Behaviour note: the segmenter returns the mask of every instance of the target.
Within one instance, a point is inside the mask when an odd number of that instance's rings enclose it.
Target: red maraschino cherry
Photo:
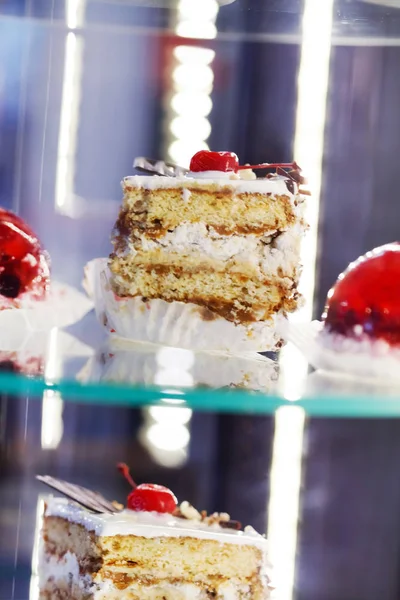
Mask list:
[[[13,299],[26,292],[30,292],[35,299],[43,299],[47,291],[49,280],[49,266],[48,261],[41,248],[40,242],[32,230],[26,225],[22,219],[11,212],[0,207],[0,295],[8,298]]]
[[[127,506],[130,510],[163,513],[173,513],[177,507],[177,499],[171,490],[163,486],[155,484],[143,484],[137,485],[133,480],[130,474],[129,467],[124,463],[120,463],[116,466],[132,487],[133,491],[129,495],[127,501]]]
[[[239,167],[239,161],[237,155],[232,152],[214,152],[206,150],[201,150],[192,157],[190,164],[190,171],[195,172],[213,171],[232,172],[236,172]]]
[[[251,165],[240,165],[236,153],[224,151],[218,152],[206,150],[201,150],[192,157],[190,164],[190,172],[218,171],[225,172],[232,172],[236,173],[240,170],[253,169],[263,169],[270,170],[274,169],[279,173],[299,183],[304,183],[304,179],[301,175],[301,170],[296,162],[286,163],[263,163]],[[289,169],[289,172],[284,171]]]
[[[356,339],[365,336],[372,340],[384,340],[392,345],[400,345],[400,243],[396,242],[379,247],[361,257],[349,266],[345,272],[339,276],[338,280],[329,293],[324,315],[324,329],[329,332]]]

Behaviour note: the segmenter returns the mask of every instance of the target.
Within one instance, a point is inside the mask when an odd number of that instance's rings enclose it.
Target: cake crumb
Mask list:
[[[218,317],[219,316],[208,308],[204,306],[205,307],[200,307],[195,311],[199,313],[200,319],[206,322],[213,321],[217,319]]]

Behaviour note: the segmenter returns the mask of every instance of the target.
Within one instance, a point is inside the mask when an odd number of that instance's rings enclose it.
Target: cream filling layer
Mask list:
[[[160,249],[168,253],[177,253],[183,256],[192,256],[197,255],[224,262],[232,261],[246,264],[255,269],[260,276],[265,275],[293,277],[296,273],[299,261],[299,253],[301,238],[304,232],[304,226],[299,222],[286,231],[281,233],[270,243],[267,235],[262,238],[253,234],[242,235],[236,234],[224,236],[202,223],[183,223],[172,231],[156,239],[151,239],[144,234],[140,234],[140,245],[129,243],[130,253],[136,255],[139,251],[147,252]]]
[[[46,582],[51,578],[55,580],[63,581],[77,585],[81,589],[88,590],[93,584],[93,578],[89,575],[81,575],[76,554],[68,552],[61,557],[54,555],[50,555],[43,552],[40,558],[39,569],[39,584],[42,588]]]

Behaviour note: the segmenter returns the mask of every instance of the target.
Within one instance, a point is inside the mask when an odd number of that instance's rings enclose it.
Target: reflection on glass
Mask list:
[[[60,119],[56,174],[56,189],[55,202],[57,212],[73,215],[74,208],[73,204],[75,176],[75,163],[77,144],[77,135],[79,119],[79,112],[84,44],[82,35],[74,31],[83,25],[86,5],[86,0],[66,0],[66,24],[69,30],[66,37]]]
[[[279,600],[292,600],[295,569],[301,476],[305,412],[301,407],[282,407],[277,410],[275,418],[275,430],[273,444],[273,451],[270,475],[270,495],[268,509],[268,534],[272,564],[274,565],[274,583],[279,591]]]

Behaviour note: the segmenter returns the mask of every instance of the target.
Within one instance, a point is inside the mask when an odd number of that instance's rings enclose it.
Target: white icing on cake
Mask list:
[[[162,514],[151,512],[140,512],[125,510],[116,514],[94,514],[63,498],[49,498],[47,501],[46,516],[61,517],[71,522],[80,524],[90,531],[94,531],[96,535],[105,537],[119,535],[134,535],[148,538],[163,537],[194,537],[200,539],[209,539],[224,543],[243,544],[257,546],[266,552],[267,542],[265,538],[253,530],[244,532],[231,529],[223,528],[219,524],[208,525],[202,522],[175,517],[169,514]]]
[[[186,177],[197,179],[239,179],[238,175],[232,171],[227,171],[210,170],[206,171],[193,172],[191,171],[187,172]]]
[[[204,184],[215,185],[221,185],[232,188],[234,193],[241,194],[245,193],[260,194],[283,195],[288,197],[293,200],[297,194],[297,186],[294,182],[294,186],[296,194],[292,194],[288,189],[286,184],[287,178],[278,175],[270,178],[244,179],[233,179],[230,177],[221,177],[222,172],[217,172],[218,176],[213,172],[206,172],[200,174],[196,173],[196,178],[192,177],[168,177],[153,175],[155,176],[137,176],[139,175],[125,177],[122,182],[122,187],[131,187],[149,190],[191,187],[195,185],[199,187]],[[204,177],[205,173],[210,176]]]

